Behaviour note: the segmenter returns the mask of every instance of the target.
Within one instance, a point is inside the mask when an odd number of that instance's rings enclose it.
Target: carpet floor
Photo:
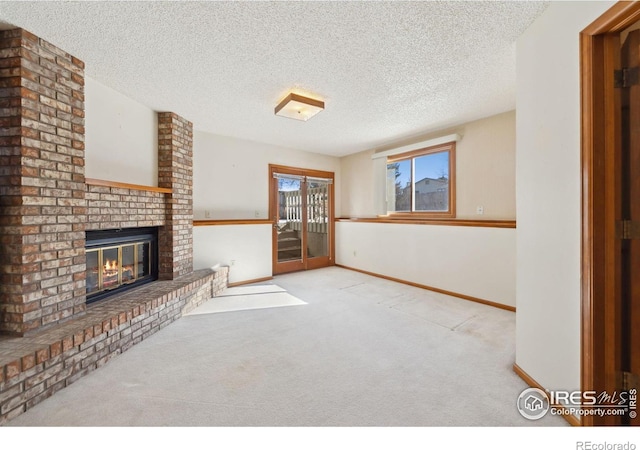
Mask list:
[[[276,285],[255,285],[253,286],[244,286],[229,288],[221,295],[213,299],[186,315],[211,314],[236,311],[305,305],[306,303],[288,293],[282,288]]]
[[[333,267],[278,276],[272,282],[225,292],[225,297],[213,299],[108,363],[7,424],[11,426],[398,426],[567,426],[562,418],[549,415],[538,421],[525,420],[516,409],[517,396],[528,386],[512,371],[515,349],[515,313]],[[273,308],[259,296],[281,296]],[[233,310],[233,299],[246,304]]]

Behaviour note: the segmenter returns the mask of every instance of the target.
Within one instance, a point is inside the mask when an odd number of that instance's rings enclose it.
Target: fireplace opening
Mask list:
[[[86,285],[87,303],[91,303],[131,288],[156,280],[158,276],[158,267],[157,228],[141,228],[87,231],[86,236]]]

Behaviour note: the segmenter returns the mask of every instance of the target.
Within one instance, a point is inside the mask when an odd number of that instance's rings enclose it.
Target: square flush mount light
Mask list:
[[[324,109],[324,102],[319,100],[308,98],[298,94],[290,93],[275,107],[275,114],[279,116],[286,117],[302,121],[306,121]]]

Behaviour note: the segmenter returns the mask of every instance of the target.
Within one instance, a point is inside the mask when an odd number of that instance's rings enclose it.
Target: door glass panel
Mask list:
[[[277,258],[278,262],[297,260],[302,260],[302,185],[300,179],[281,176],[277,179],[278,187],[278,211],[277,234]]]
[[[86,293],[89,294],[96,292],[100,289],[99,282],[99,250],[86,251],[87,278],[86,283]]]
[[[321,181],[310,181],[307,185],[307,257],[329,256],[329,251],[329,183]]]
[[[133,245],[122,246],[122,283],[127,283],[135,280],[135,274],[134,270],[135,266],[135,246]]]
[[[150,246],[150,242],[137,244],[137,278],[141,278],[146,276],[151,273],[151,265]]]
[[[119,265],[118,248],[110,248],[106,249],[103,249],[103,266],[102,270],[103,288],[106,289],[114,287],[119,284]]]

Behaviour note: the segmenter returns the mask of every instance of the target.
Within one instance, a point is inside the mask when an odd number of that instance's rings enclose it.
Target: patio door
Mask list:
[[[329,172],[270,165],[270,216],[273,221],[272,243],[273,247],[273,273],[276,274],[329,266],[333,264],[334,205],[333,172]]]

